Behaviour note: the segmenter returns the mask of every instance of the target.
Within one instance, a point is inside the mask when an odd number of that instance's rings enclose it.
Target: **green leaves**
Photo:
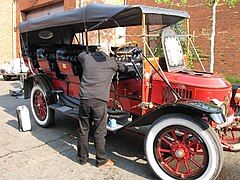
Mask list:
[[[224,2],[230,5],[231,6],[235,6],[238,2],[239,4],[240,0],[223,0],[222,1],[223,2]],[[222,0],[219,0],[206,0],[206,4],[210,6],[211,6],[216,3],[220,3],[221,1]],[[172,0],[155,0],[156,3],[174,3],[174,1]],[[188,3],[188,0],[181,0],[181,4],[185,5],[186,4]]]
[[[239,4],[240,0],[223,0],[231,6],[235,6],[238,2]]]
[[[155,2],[160,3],[170,3],[172,1],[170,0],[155,0]]]
[[[173,0],[155,0],[155,2],[160,3],[173,3]],[[188,0],[181,0],[182,5],[183,4],[187,4]]]

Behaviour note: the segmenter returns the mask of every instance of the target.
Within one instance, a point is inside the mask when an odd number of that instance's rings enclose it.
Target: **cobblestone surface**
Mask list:
[[[29,100],[23,99],[18,99],[9,95],[9,89],[18,85],[18,81],[4,81],[0,75],[0,128],[1,132],[0,139],[0,175],[1,179],[77,179],[146,179],[157,179],[151,169],[148,165],[143,152],[143,137],[134,133],[125,131],[118,134],[109,134],[107,137],[107,148],[109,157],[117,161],[116,165],[109,169],[99,169],[95,167],[94,147],[92,141],[89,146],[90,154],[90,162],[83,166],[78,164],[76,152],[76,137],[78,126],[78,121],[56,112],[56,124],[50,128],[42,128],[36,125],[31,115],[32,126],[32,130],[28,132],[19,132],[17,129],[17,122],[15,109],[19,105],[27,105],[30,111],[30,105]],[[224,152],[225,159],[223,168],[218,180],[234,179],[239,179],[240,167],[240,153],[234,153]]]

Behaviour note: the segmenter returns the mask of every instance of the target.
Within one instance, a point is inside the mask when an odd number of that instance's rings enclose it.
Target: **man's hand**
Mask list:
[[[136,63],[141,63],[142,61],[142,50],[138,48],[134,48],[132,51],[132,60]]]

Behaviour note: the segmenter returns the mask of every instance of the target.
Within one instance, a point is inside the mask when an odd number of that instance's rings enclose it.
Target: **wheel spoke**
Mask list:
[[[43,109],[39,109],[39,113],[42,118],[44,115],[44,110]]]
[[[45,116],[47,112],[46,113],[46,108],[42,108],[43,114]]]
[[[165,159],[163,163],[167,164],[167,165],[174,160],[176,159],[173,157],[169,157],[166,161]]]
[[[174,145],[168,141],[164,136],[162,139],[164,141],[171,147]]]
[[[172,130],[171,133],[175,141],[178,142],[179,141],[176,135],[175,130]]]
[[[159,152],[161,153],[165,153],[163,152],[167,153],[171,153],[172,151],[168,149],[165,149],[159,148]]]
[[[194,158],[189,158],[190,161],[198,167],[200,168],[204,168],[204,166],[203,165],[198,163]]]
[[[191,151],[189,152],[194,155],[199,155],[204,156],[204,152]]]
[[[190,142],[188,146],[191,147],[195,144],[199,142],[198,141],[196,138],[195,140]]]
[[[185,144],[186,144],[186,142],[187,132],[185,131],[184,130],[184,134],[182,138],[182,142],[180,143]]]
[[[39,101],[37,97],[35,99],[35,103],[37,103],[38,105]]]
[[[175,173],[178,173],[181,163],[181,162],[178,161],[175,169]]]
[[[190,171],[189,165],[186,159],[184,162],[184,165],[186,169],[188,176],[191,172]]]

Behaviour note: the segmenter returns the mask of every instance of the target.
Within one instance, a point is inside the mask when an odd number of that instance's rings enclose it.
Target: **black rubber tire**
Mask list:
[[[53,125],[55,121],[55,110],[48,107],[45,94],[46,94],[46,90],[41,85],[37,84],[32,88],[31,95],[31,100],[30,98],[31,104],[31,108],[33,116],[38,125],[45,128],[45,127],[49,127]],[[35,92],[41,92],[43,96],[46,103],[46,119],[45,117],[42,121],[37,114],[33,103],[34,99],[33,99],[35,94],[37,93]]]
[[[223,150],[218,137],[212,128],[205,122],[198,118],[193,118],[185,115],[179,114],[172,114],[170,115],[166,115],[160,118],[153,123],[150,129],[145,138],[144,146],[145,154],[147,158],[149,164],[154,172],[159,178],[164,179],[181,179],[181,177],[174,177],[171,173],[170,175],[161,167],[156,159],[154,151],[154,143],[156,138],[160,136],[157,136],[165,130],[170,127],[176,126],[183,127],[192,131],[198,135],[202,139],[206,146],[208,158],[209,161],[207,167],[203,169],[203,172],[195,179],[216,179],[220,172],[222,168],[223,162]]]
[[[10,81],[11,80],[11,76],[5,75],[3,75],[4,80],[6,81]]]

